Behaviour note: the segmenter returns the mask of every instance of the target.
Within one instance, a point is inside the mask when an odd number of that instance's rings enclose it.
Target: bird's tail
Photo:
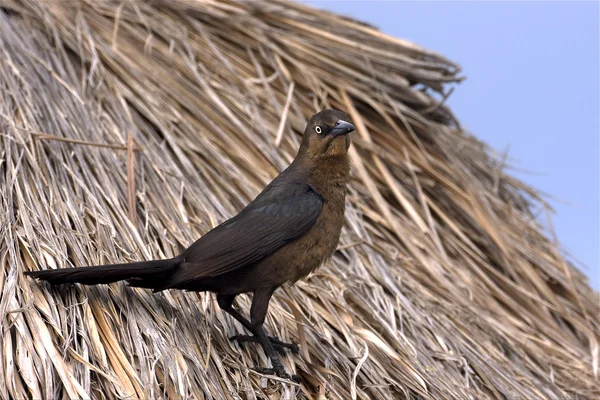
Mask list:
[[[171,259],[136,262],[130,263],[86,267],[57,269],[25,272],[25,274],[34,278],[47,281],[52,284],[77,283],[88,285],[106,284],[123,280],[127,280],[132,286],[140,286],[135,283],[144,283],[144,287],[152,287],[149,283],[154,282],[158,283],[175,270],[182,261],[179,256]]]

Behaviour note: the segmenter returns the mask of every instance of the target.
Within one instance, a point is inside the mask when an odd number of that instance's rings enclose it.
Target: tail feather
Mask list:
[[[98,266],[46,270],[25,272],[25,274],[34,278],[46,281],[52,284],[77,283],[88,285],[107,284],[123,280],[134,281],[147,279],[153,277],[166,276],[171,272],[176,269],[181,262],[180,257],[169,259],[137,262],[131,263],[106,265]]]

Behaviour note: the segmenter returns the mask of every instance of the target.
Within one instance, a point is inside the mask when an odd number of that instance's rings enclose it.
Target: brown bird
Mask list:
[[[344,219],[346,185],[349,179],[350,165],[347,153],[350,145],[349,133],[355,130],[345,113],[329,109],[315,114],[307,124],[299,151],[290,166],[278,175],[257,197],[235,216],[208,232],[174,259],[30,272],[26,274],[53,284],[78,283],[89,285],[104,284],[125,280],[132,286],[152,289],[156,292],[168,289],[179,289],[199,292],[208,291],[216,293],[219,306],[245,326],[255,336],[237,336],[232,339],[260,342],[272,364],[272,368],[256,368],[260,372],[289,378],[275,350],[282,347],[297,351],[297,346],[267,336],[263,327],[270,299],[276,289],[287,282],[292,283],[308,275],[333,254],[338,243]],[[250,321],[233,307],[234,298],[239,294],[253,292]]]

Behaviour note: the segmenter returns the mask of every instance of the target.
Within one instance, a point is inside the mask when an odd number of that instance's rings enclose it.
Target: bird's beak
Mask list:
[[[334,136],[343,135],[343,134],[347,134],[355,130],[355,126],[352,124],[348,122],[341,120],[339,120],[331,131],[330,133]]]

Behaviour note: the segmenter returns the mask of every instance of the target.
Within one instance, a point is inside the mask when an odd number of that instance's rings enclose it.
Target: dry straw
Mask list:
[[[147,2],[6,1],[0,7],[0,298],[0,398],[139,398],[290,399],[296,397],[327,399],[592,399],[598,396],[599,298],[538,222],[548,208],[538,193],[505,173],[505,161],[461,129],[443,102],[452,84],[460,81],[456,64],[404,40],[386,36],[368,25],[301,5],[281,2],[154,1]],[[226,339],[244,329],[218,309],[211,294],[169,292],[156,295],[120,284],[100,287],[51,288],[23,277],[23,271],[171,256],[242,207],[294,157],[307,116],[327,106],[347,111],[358,128],[351,153],[353,168],[346,222],[339,249],[331,262],[297,285],[277,292],[266,323],[271,334],[301,343],[301,355],[283,357],[286,368],[303,376],[302,386],[264,379],[249,368],[268,363],[259,348],[231,343]],[[247,313],[249,300],[242,295],[238,305]]]

